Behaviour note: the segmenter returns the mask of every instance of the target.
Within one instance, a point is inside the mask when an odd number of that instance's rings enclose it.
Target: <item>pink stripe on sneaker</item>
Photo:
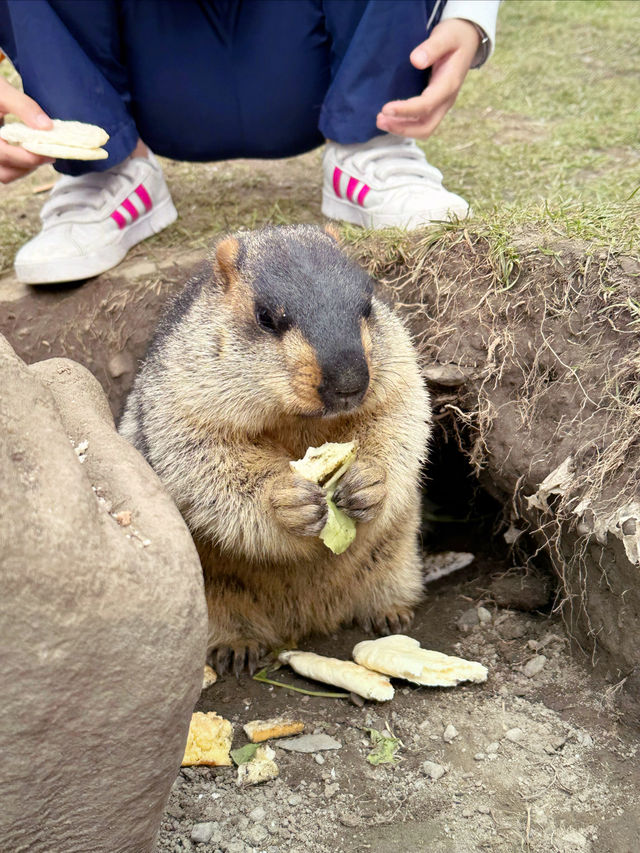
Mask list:
[[[347,198],[353,202],[353,194],[359,182],[356,178],[350,177],[347,188]]]
[[[148,212],[152,207],[152,202],[150,197],[143,184],[141,184],[134,190],[143,203]]]
[[[131,216],[133,222],[138,218],[139,214],[138,210],[136,208],[130,200],[126,199],[122,204],[122,205]]]
[[[123,229],[126,225],[126,220],[124,216],[116,209],[111,213],[111,217],[118,225],[119,229]]]
[[[364,184],[357,197],[357,202],[360,206],[364,206],[364,200],[370,189],[369,185]]]
[[[339,198],[343,198],[340,192],[340,179],[342,175],[342,171],[337,167],[335,167],[333,175],[333,187],[336,194]]]

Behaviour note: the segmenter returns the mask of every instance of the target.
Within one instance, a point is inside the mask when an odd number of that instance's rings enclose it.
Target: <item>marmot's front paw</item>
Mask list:
[[[288,531],[296,535],[307,536],[318,536],[326,523],[328,515],[328,506],[322,489],[316,484],[297,475],[287,473],[276,479],[273,484],[270,493],[270,502],[278,520]]]
[[[376,463],[367,461],[363,462],[355,461],[340,480],[333,497],[336,505],[354,520],[362,522],[372,521],[378,514],[386,495],[386,471]]]
[[[414,617],[414,612],[412,608],[401,606],[390,609],[387,613],[357,620],[360,627],[368,633],[375,633],[381,635],[397,634],[402,633],[408,629],[413,621]]]

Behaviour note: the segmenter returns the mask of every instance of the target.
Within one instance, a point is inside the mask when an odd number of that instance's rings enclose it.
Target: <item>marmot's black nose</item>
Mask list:
[[[320,396],[329,412],[338,412],[347,411],[357,406],[363,398],[369,385],[369,370],[362,350],[346,350],[338,352],[332,359],[330,363],[323,365],[323,382],[319,390]]]

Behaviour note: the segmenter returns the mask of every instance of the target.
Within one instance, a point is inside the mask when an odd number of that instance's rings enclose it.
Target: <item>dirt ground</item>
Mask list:
[[[343,700],[309,697],[249,680],[225,677],[202,693],[196,710],[214,710],[234,723],[234,748],[247,742],[241,726],[250,720],[285,714],[304,720],[307,732],[325,732],[340,742],[342,748],[311,755],[284,751],[272,740],[280,775],[275,781],[243,790],[236,786],[236,768],[183,768],[175,782],[159,839],[157,853],[190,850],[242,853],[369,851],[375,853],[428,850],[440,853],[535,851],[542,853],[636,853],[640,844],[638,738],[611,709],[611,687],[594,679],[585,663],[572,657],[558,617],[497,607],[488,592],[492,577],[505,571],[505,566],[487,547],[471,567],[433,584],[410,632],[426,647],[484,662],[490,669],[487,683],[449,689],[417,688],[396,681],[396,695],[389,704],[366,703],[361,709]],[[402,741],[398,764],[372,766],[365,759],[371,748],[366,728],[387,729]],[[311,638],[302,648],[346,659],[364,635],[355,629],[326,638]],[[190,838],[195,824],[216,822],[209,843],[195,843]],[[271,676],[298,686],[319,689],[284,668]],[[545,657],[543,669],[531,677],[523,673],[524,666],[538,655]],[[430,761],[447,771],[438,780],[429,777]],[[490,612],[490,621],[474,623],[480,604]],[[450,742],[443,740],[444,729],[452,724],[459,734]]]

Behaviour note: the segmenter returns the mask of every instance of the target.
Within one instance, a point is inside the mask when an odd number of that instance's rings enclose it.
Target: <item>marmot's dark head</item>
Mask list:
[[[235,426],[245,432],[261,431],[282,417],[333,417],[376,406],[388,393],[397,393],[401,367],[392,354],[400,337],[396,318],[373,296],[373,283],[368,274],[345,256],[333,236],[314,226],[293,226],[235,233],[216,244],[202,272],[193,279],[166,315],[152,348],[173,377],[173,392],[184,416]]]

